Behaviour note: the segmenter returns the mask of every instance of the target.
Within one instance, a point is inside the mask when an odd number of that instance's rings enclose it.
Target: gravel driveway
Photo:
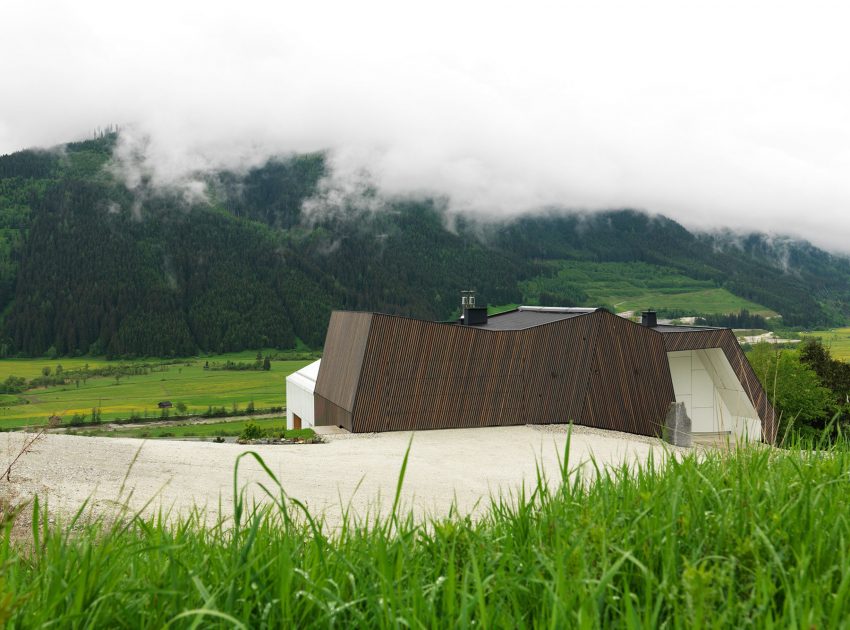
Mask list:
[[[182,512],[194,506],[201,506],[211,518],[218,514],[220,500],[223,511],[231,512],[234,462],[240,452],[257,451],[280,480],[288,494],[305,502],[313,513],[324,513],[329,526],[338,524],[342,507],[349,503],[359,516],[392,503],[404,454],[412,435],[412,446],[403,491],[403,504],[420,515],[444,515],[454,501],[462,513],[472,512],[492,494],[507,493],[536,482],[536,468],[539,463],[553,481],[559,478],[558,458],[563,455],[567,437],[566,426],[526,426],[329,436],[329,443],[316,445],[250,446],[191,441],[98,438],[53,434],[42,437],[31,452],[23,456],[12,472],[12,482],[20,498],[38,494],[42,503],[47,500],[53,515],[69,515],[88,499],[93,510],[103,512],[115,508],[125,476],[130,507],[137,510],[152,499],[147,512],[162,507]],[[570,454],[571,467],[594,456],[598,464],[606,466],[646,460],[651,451],[659,461],[665,453],[682,451],[654,439],[574,426]],[[19,433],[1,433],[0,438],[0,463],[3,470],[26,436]],[[269,479],[253,459],[245,458],[240,468],[240,485]],[[583,466],[584,475],[592,474],[592,466]]]

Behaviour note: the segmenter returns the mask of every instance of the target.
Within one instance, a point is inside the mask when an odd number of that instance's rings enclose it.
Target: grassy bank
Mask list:
[[[680,462],[604,472],[594,485],[567,482],[552,490],[544,483],[518,496],[516,502],[493,501],[480,521],[455,516],[420,524],[397,507],[385,519],[366,525],[351,521],[330,534],[269,479],[272,505],[254,509],[237,499],[235,517],[205,528],[191,515],[167,526],[162,518],[128,518],[113,524],[49,526],[37,505],[31,540],[14,546],[7,535],[0,547],[0,621],[13,628],[41,626],[184,627],[446,627],[694,627],[715,626],[842,627],[850,614],[850,528],[845,510],[850,482],[850,448],[844,443],[827,451],[781,451],[752,447],[733,454],[690,455]],[[237,464],[233,490],[239,487]]]
[[[123,437],[136,438],[203,437],[238,437],[248,424],[252,424],[264,430],[285,430],[286,424],[285,416],[279,418],[253,418],[249,420],[239,420],[203,423],[178,423],[161,426],[127,427],[110,430],[87,427],[76,430],[69,430],[68,433],[95,437]]]

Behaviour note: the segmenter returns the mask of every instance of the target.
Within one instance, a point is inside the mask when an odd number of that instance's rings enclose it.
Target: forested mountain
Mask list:
[[[510,223],[497,231],[495,241],[500,248],[527,259],[573,259],[593,261],[646,262],[674,269],[692,278],[709,280],[734,294],[762,304],[779,312],[789,325],[809,325],[839,320],[848,315],[847,307],[850,296],[850,261],[829,254],[807,243],[786,241],[785,246],[797,253],[790,258],[774,249],[765,235],[749,235],[736,242],[721,235],[693,234],[671,219],[634,211],[624,210],[595,213],[525,217]]]
[[[528,294],[529,280],[554,274],[551,261],[649,263],[756,302],[783,315],[786,323],[804,325],[844,322],[850,291],[850,262],[794,240],[778,243],[760,235],[692,234],[673,221],[632,211],[585,214],[552,213],[505,222],[484,222],[461,217],[448,222],[443,207],[435,200],[381,199],[379,209],[341,206],[330,212],[304,212],[304,202],[316,196],[327,167],[321,153],[276,159],[248,172],[204,174],[208,198],[189,202],[179,191],[160,190],[145,183],[129,190],[109,166],[116,136],[108,135],[46,151],[31,150],[0,157],[0,354],[186,355],[200,351],[227,351],[268,346],[321,345],[331,308],[370,309],[430,318],[447,318],[456,311],[459,289],[476,287],[482,300],[498,303],[556,300],[579,303],[588,301],[580,282],[560,281],[556,296]]]

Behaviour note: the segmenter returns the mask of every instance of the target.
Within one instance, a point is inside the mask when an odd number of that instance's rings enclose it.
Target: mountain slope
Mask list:
[[[845,321],[850,290],[850,263],[805,243],[729,234],[693,234],[672,220],[632,211],[581,214],[553,213],[494,224],[457,217],[450,231],[444,209],[435,200],[383,199],[375,206],[341,203],[330,212],[304,213],[304,202],[319,193],[326,166],[321,153],[277,159],[243,174],[225,172],[205,174],[209,199],[190,202],[177,190],[160,190],[145,182],[130,191],[108,167],[116,136],[108,136],[47,151],[26,151],[0,157],[0,310],[2,314],[1,354],[183,355],[201,351],[227,351],[266,346],[292,347],[299,339],[314,347],[321,344],[331,308],[370,309],[440,320],[456,311],[459,289],[476,288],[483,301],[502,303],[529,301],[587,304],[608,295],[599,288],[600,276],[631,270],[660,293],[696,289],[709,301],[725,295],[724,304],[773,309],[792,324],[811,325]]]
[[[579,260],[601,262],[644,262],[668,268],[695,279],[709,281],[733,294],[780,312],[789,325],[809,325],[845,316],[850,290],[850,270],[847,261],[802,243],[798,247],[810,252],[809,256],[796,258],[797,267],[783,266],[779,258],[767,256],[766,250],[721,246],[715,237],[691,234],[676,222],[666,218],[628,210],[583,214],[559,214],[523,218],[500,227],[491,235],[497,247],[526,258]],[[827,297],[827,286],[834,302],[828,310],[819,300]]]

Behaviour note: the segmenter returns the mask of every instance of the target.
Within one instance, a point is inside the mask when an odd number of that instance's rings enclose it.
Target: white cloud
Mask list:
[[[429,192],[448,195],[454,208],[501,215],[552,205],[580,208],[638,207],[666,214],[694,227],[727,226],[800,234],[829,247],[850,250],[850,71],[850,43],[845,32],[850,12],[843,3],[723,2],[461,3],[334,2],[280,3],[147,2],[128,9],[110,2],[33,2],[6,1],[0,23],[0,70],[5,91],[0,103],[0,152],[63,142],[110,123],[131,124],[135,135],[149,135],[148,158],[155,177],[167,183],[197,168],[251,165],[274,153],[331,149],[341,176],[368,168],[382,188],[392,193]]]

